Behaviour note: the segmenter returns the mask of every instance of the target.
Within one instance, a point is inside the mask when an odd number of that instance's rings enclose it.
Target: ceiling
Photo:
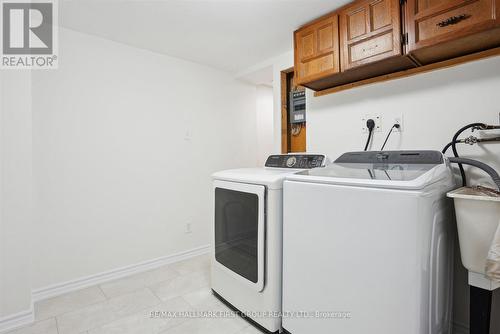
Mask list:
[[[181,58],[231,72],[242,71],[260,62],[291,50],[293,43],[292,32],[299,26],[348,2],[344,0],[158,0],[154,1],[91,0],[60,1],[60,25],[81,32],[100,36],[118,42],[164,54]]]

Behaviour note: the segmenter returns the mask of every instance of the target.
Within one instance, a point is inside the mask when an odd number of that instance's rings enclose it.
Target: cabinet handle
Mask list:
[[[471,17],[471,15],[465,14],[460,14],[462,15],[453,16],[440,22],[436,24],[439,27],[445,27],[447,26],[456,24],[462,21]]]
[[[371,52],[376,50],[379,46],[378,44],[375,45],[367,48],[363,48],[363,52],[365,52],[370,51]]]

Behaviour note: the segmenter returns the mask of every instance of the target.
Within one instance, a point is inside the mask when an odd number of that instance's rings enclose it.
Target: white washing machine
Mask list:
[[[214,244],[212,250],[211,284],[213,292],[221,299],[232,307],[247,315],[249,320],[261,329],[271,333],[277,332],[281,329],[282,283],[282,189],[285,176],[310,168],[325,166],[326,158],[322,155],[302,155],[273,155],[268,158],[264,168],[251,168],[222,171],[212,175],[215,195],[214,216]],[[276,314],[264,314],[271,311]]]
[[[440,334],[451,333],[453,253],[454,235],[452,207],[444,194],[455,186],[451,171],[443,155],[436,151],[396,151],[392,152],[362,152],[346,153],[328,167],[287,176],[284,186],[283,275],[283,329],[293,334],[328,333],[357,334],[365,333],[382,334]]]

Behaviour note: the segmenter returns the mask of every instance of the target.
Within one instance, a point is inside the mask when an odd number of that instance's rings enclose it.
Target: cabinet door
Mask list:
[[[299,85],[306,84],[311,81],[320,79],[331,74],[339,72],[339,52],[338,29],[338,17],[335,13],[326,18],[322,19],[295,32],[294,38],[295,40],[295,67],[296,83]]]
[[[341,70],[344,71],[362,65],[371,63],[402,54],[401,35],[401,16],[399,0],[360,0],[340,11]]]
[[[425,47],[431,46],[459,39],[466,36],[493,28],[500,25],[500,0],[450,0],[446,1],[432,0],[408,0],[407,7],[407,29],[409,33],[409,50],[412,51]],[[462,47],[467,48],[466,42]],[[460,44],[453,47],[460,48]]]

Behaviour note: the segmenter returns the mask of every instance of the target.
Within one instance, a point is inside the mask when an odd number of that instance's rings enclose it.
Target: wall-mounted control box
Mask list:
[[[300,123],[306,122],[306,98],[305,91],[291,91],[290,94],[290,99],[289,118],[291,124]]]

